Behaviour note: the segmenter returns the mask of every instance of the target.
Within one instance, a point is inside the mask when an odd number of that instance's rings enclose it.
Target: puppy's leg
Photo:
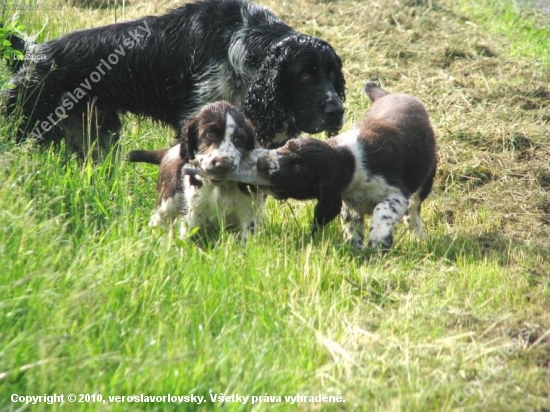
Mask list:
[[[180,239],[184,239],[186,238],[188,233],[189,233],[188,223],[187,219],[183,218],[181,219],[180,228]]]
[[[239,236],[242,244],[246,243],[249,237],[254,235],[258,227],[261,223],[261,219],[260,215],[266,199],[266,195],[262,192],[249,190],[248,193],[244,194],[246,206],[242,206],[243,214],[240,218],[240,232]]]
[[[344,233],[345,239],[351,243],[354,248],[360,249],[363,247],[364,239],[364,216],[359,214],[345,204],[343,205],[341,221],[344,228]]]
[[[388,197],[374,208],[372,219],[372,224],[369,236],[369,247],[376,248],[380,246],[383,250],[388,250],[393,242],[393,228],[396,223],[402,219],[406,212],[408,207],[408,202],[406,197],[401,194],[396,193]]]
[[[425,239],[425,234],[423,228],[422,221],[420,217],[421,204],[422,202],[417,192],[409,199],[409,205],[408,210],[405,215],[403,219],[406,224],[413,235],[420,239]]]
[[[211,210],[208,206],[210,199],[209,193],[205,193],[205,187],[198,186],[191,183],[189,176],[183,177],[183,203],[180,212],[181,219],[180,234],[180,238],[183,240],[190,238],[199,246],[204,241],[205,229],[208,225],[209,220],[212,216]]]
[[[185,240],[188,235],[190,231],[189,222],[189,214],[190,208],[188,203],[190,199],[186,197],[185,196],[184,204],[182,210],[180,211],[181,215],[180,230],[180,239]]]
[[[184,162],[178,157],[170,157],[169,153],[161,161],[157,186],[158,198],[157,207],[149,222],[149,226],[172,225],[175,219],[185,214],[186,207],[188,200],[186,195],[188,194],[187,190],[181,176],[181,168]]]
[[[155,211],[151,217],[149,222],[149,226],[153,227],[160,226],[171,226],[176,218],[181,215],[181,213],[184,203],[183,195],[181,193],[177,193],[172,196],[163,198],[159,203]]]
[[[248,240],[249,237],[254,235],[256,231],[256,221],[253,217],[252,219],[246,219],[243,223],[239,235],[241,243],[245,244]]]

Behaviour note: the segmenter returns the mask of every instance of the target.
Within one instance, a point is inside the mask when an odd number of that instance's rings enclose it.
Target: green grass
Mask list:
[[[492,22],[487,16],[511,16],[531,27],[531,18],[501,2],[484,3],[470,12],[452,2],[398,1],[363,2],[359,0],[274,2],[264,1],[298,30],[327,38],[342,56],[348,87],[346,131],[361,117],[369,104],[360,90],[366,79],[378,80],[389,90],[413,93],[423,100],[430,113],[439,143],[440,166],[433,193],[422,208],[428,240],[416,241],[399,225],[393,250],[383,256],[371,251],[355,252],[344,243],[338,221],[329,226],[313,241],[307,236],[314,203],[268,201],[262,230],[243,247],[234,233],[222,232],[212,248],[202,249],[146,225],[155,204],[156,168],[118,161],[96,164],[79,162],[61,149],[41,150],[28,145],[14,147],[11,124],[0,118],[0,410],[17,410],[24,405],[10,402],[11,395],[101,394],[107,403],[37,404],[27,410],[273,410],[440,411],[457,409],[483,411],[540,411],[550,408],[550,237],[550,74],[544,41],[549,31],[539,28],[524,37]],[[115,11],[71,8],[49,13],[50,22],[42,38],[50,38],[75,29],[162,11],[172,2],[149,3],[136,2]],[[172,140],[172,130],[127,115],[119,154],[138,148],[162,147]],[[139,396],[190,395],[206,396],[205,404],[110,403],[107,396]],[[281,396],[281,403],[213,403],[209,396],[211,395]],[[285,403],[284,395],[340,395],[346,403]],[[525,339],[505,360],[503,369],[493,370],[496,360],[522,333]],[[37,11],[24,14],[31,27],[40,27],[43,18]],[[527,337],[525,322],[536,325]],[[10,75],[2,68],[1,77],[6,82]]]
[[[531,6],[537,1],[526,1],[520,2],[509,0],[486,0],[474,2],[467,0],[458,1],[461,11],[468,14],[471,19],[492,32],[506,37],[511,47],[511,55],[542,61],[550,70],[550,29],[549,31],[550,16],[542,14],[536,8]]]

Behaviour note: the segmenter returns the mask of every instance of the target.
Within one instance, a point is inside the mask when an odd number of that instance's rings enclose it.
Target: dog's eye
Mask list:
[[[235,136],[233,140],[234,145],[239,148],[244,148],[245,144],[245,139],[243,136],[237,135],[239,136]]]
[[[309,72],[302,72],[300,75],[300,79],[303,80],[307,80],[311,77],[311,73]]]
[[[212,141],[216,140],[217,136],[215,132],[210,131],[206,133],[206,140],[208,141]]]

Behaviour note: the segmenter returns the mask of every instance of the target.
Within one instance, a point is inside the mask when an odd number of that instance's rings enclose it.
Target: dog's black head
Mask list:
[[[253,126],[236,107],[225,101],[219,101],[207,105],[202,108],[198,115],[186,121],[182,135],[184,140],[181,145],[180,157],[185,161],[195,159],[199,164],[200,168],[213,177],[213,183],[218,183],[222,181],[230,174],[236,170],[245,152],[255,149],[255,138]]]
[[[342,159],[342,154],[325,142],[311,138],[290,139],[281,149],[269,150],[258,158],[256,165],[258,173],[269,180],[270,184],[269,190],[279,199],[318,199],[315,211],[314,220],[316,226],[321,226],[329,222],[339,214],[342,204],[341,193],[349,182],[355,166],[353,159]]]
[[[342,66],[340,58],[329,44],[317,38],[299,34],[285,38],[275,45],[264,60],[252,81],[243,103],[244,112],[255,124],[259,143],[266,147],[277,147],[285,141],[273,141],[277,132],[281,132],[285,124],[294,136],[300,131],[315,133],[326,131],[330,135],[336,133],[343,125],[345,90],[345,83],[342,73]]]

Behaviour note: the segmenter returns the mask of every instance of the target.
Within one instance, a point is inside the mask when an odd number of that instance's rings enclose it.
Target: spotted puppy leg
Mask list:
[[[249,209],[247,208],[241,212],[244,214],[239,218],[240,231],[239,234],[240,241],[242,245],[245,245],[249,237],[255,234],[256,226],[256,216],[255,209],[252,204]]]
[[[265,194],[261,192],[256,193],[249,193],[253,200],[250,205],[250,207],[245,214],[244,218],[241,219],[241,228],[240,235],[241,243],[245,244],[249,237],[254,235],[258,226],[261,222],[260,221],[260,214],[262,209],[263,209],[266,198]]]
[[[423,228],[422,221],[420,217],[421,201],[418,193],[415,193],[409,200],[409,205],[408,210],[404,218],[404,221],[409,229],[417,238],[421,239],[425,239],[425,234]]]
[[[195,208],[191,208],[184,216],[182,219],[182,222],[180,230],[180,238],[183,239],[190,237],[195,241],[199,240],[204,233],[207,225],[207,221],[202,214],[197,212]]]
[[[402,219],[406,212],[408,207],[407,198],[401,194],[395,194],[388,197],[374,208],[372,219],[372,224],[369,236],[369,247],[376,248],[380,246],[383,250],[388,250],[391,246],[393,242],[393,228],[396,223]]]
[[[344,203],[342,210],[342,224],[344,228],[344,236],[347,241],[349,241],[354,248],[360,249],[363,247],[364,239],[364,216],[359,214],[354,210],[350,208]]]
[[[253,220],[248,220],[244,222],[241,228],[240,234],[239,235],[241,243],[244,244],[246,243],[249,237],[254,235],[256,230],[256,224],[255,219],[251,219]]]

